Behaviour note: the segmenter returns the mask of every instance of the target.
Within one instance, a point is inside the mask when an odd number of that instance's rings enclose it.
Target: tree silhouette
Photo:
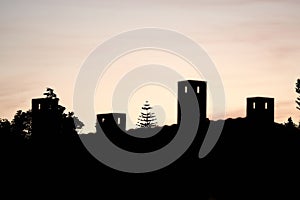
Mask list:
[[[1,119],[0,117],[0,132],[3,133],[9,133],[11,128],[11,126],[10,122],[6,119]]]
[[[68,119],[72,119],[75,125],[75,129],[81,129],[84,125],[84,123],[83,122],[79,120],[79,118],[74,115],[74,112],[68,112],[68,114],[63,114],[63,118]]]
[[[295,91],[299,94],[299,98],[298,96],[296,100],[297,105],[297,109],[299,109],[300,111],[300,79],[297,79],[296,86],[295,90],[297,90]]]
[[[17,136],[19,136],[25,139],[29,139],[31,135],[32,131],[32,112],[33,111],[29,110],[25,112],[21,110],[18,110],[14,116],[13,121],[12,119],[11,123],[6,119],[1,119],[0,117],[0,130],[1,132],[12,133]],[[79,120],[74,114],[74,112],[68,112],[68,114],[64,114],[65,108],[64,106],[58,105],[57,111],[62,114],[61,115],[62,122],[61,127],[65,130],[63,131],[68,131],[68,129],[77,130],[82,128],[85,124]],[[53,98],[51,99],[57,98],[56,94],[55,94],[53,89],[49,88],[47,88],[47,92],[43,93],[46,97],[47,98]]]
[[[63,126],[71,127],[70,123],[75,124],[73,129],[81,129],[84,125],[84,123],[78,119],[79,118],[74,115],[74,112],[68,112],[68,114],[64,113],[65,109],[66,108],[58,104],[58,112],[60,112],[62,114],[63,124],[64,122]],[[47,88],[45,93],[42,94],[46,95],[46,98],[49,98],[53,99],[57,98],[57,96],[52,88]],[[68,124],[70,125],[67,125]]]
[[[142,109],[141,113],[138,118],[137,127],[142,128],[152,128],[157,126],[156,117],[154,113],[152,112],[151,111],[152,107],[150,105],[148,101],[147,100],[143,106],[142,105]]]
[[[42,94],[46,95],[46,98],[50,98],[55,99],[57,95],[55,94],[53,89],[49,88],[47,88],[45,93]]]
[[[287,127],[295,127],[295,125],[291,117],[289,117],[288,120],[287,124],[286,122],[285,125]]]
[[[18,135],[22,136],[25,138],[29,138],[31,134],[32,128],[32,114],[31,110],[24,112],[22,110],[18,110],[15,115],[11,123],[11,132]]]

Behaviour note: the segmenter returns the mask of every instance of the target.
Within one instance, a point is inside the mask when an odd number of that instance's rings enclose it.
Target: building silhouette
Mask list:
[[[187,80],[183,81],[178,81],[178,99],[177,120],[177,124],[180,124],[183,112],[187,120],[191,116],[198,115],[199,119],[199,123],[206,120],[207,114],[207,84],[205,81],[191,80]],[[100,126],[103,130],[112,131],[112,129],[118,128],[122,130],[126,130],[126,113],[107,113],[105,114],[97,114],[97,120]],[[199,113],[195,113],[196,111],[195,106],[197,106],[199,110]]]
[[[98,122],[100,126],[104,131],[106,130],[110,130],[110,131],[115,129],[118,128],[124,131],[126,130],[126,114],[124,113],[106,113],[104,114],[98,114],[97,117]]]
[[[178,98],[177,119],[177,123],[180,124],[181,119],[183,111],[185,114],[186,112],[186,117],[191,116],[191,114],[195,112],[195,106],[199,106],[199,117],[200,121],[205,121],[207,114],[206,115],[207,109],[206,111],[207,103],[207,83],[204,81],[190,80],[187,80],[183,81],[179,81],[178,84]],[[197,96],[196,97],[196,103],[194,97],[193,99],[193,95]]]
[[[273,123],[274,121],[274,98],[262,97],[249,97],[251,98],[247,98],[247,119],[253,122],[260,123]]]
[[[41,140],[42,139],[48,139],[52,136],[49,134],[52,134],[59,133],[61,127],[62,113],[64,109],[63,107],[58,105],[59,99],[57,98],[38,98],[36,99],[32,99],[32,138]]]

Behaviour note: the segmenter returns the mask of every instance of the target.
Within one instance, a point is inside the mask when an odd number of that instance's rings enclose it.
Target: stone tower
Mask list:
[[[252,98],[247,98],[247,119],[248,119],[254,122],[267,123],[273,123],[274,121],[274,98],[260,97],[250,97]]]
[[[206,115],[207,97],[207,84],[205,81],[187,80],[185,81],[179,81],[178,84],[178,100],[177,123],[180,124],[180,123],[183,111],[184,112],[187,118],[192,115],[195,111],[195,106],[199,106],[199,117],[200,121],[205,121],[207,114]],[[192,97],[195,95],[196,99]]]

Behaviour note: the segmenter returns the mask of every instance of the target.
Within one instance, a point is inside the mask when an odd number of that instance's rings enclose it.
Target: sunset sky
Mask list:
[[[53,87],[61,102],[69,111],[73,110],[73,93],[76,79],[82,65],[93,49],[106,40],[122,32],[145,27],[155,27],[174,30],[194,40],[205,50],[214,63],[223,81],[226,98],[226,117],[245,117],[246,97],[255,96],[266,96],[275,98],[275,121],[281,123],[291,116],[296,124],[300,119],[300,111],[295,108],[295,83],[300,74],[300,0],[192,0],[178,1],[180,0],[144,1],[135,0],[127,1],[75,0],[23,1],[9,0],[5,1],[0,0],[0,64],[1,68],[0,79],[0,118],[7,118],[11,120],[17,109],[28,110],[31,106],[31,99],[41,97],[46,87]],[[134,121],[137,117],[141,105],[146,99],[156,107],[158,114],[166,118],[159,123],[169,124],[176,121],[176,96],[157,86],[145,86],[132,94],[132,98],[128,100],[129,118]],[[187,64],[175,56],[164,52],[143,50],[121,58],[114,63],[106,81],[107,91],[118,79],[118,66],[128,70],[133,67],[151,64],[159,64],[180,69]],[[110,112],[110,108],[104,103],[100,105],[95,103],[95,113]],[[103,91],[97,91],[95,95],[95,102],[99,102]],[[196,78],[187,70],[184,76],[188,78]]]

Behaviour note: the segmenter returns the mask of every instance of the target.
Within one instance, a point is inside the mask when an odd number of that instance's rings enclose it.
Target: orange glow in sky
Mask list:
[[[0,79],[0,117],[11,119],[18,109],[27,110],[31,107],[31,98],[41,97],[46,87],[53,87],[61,102],[70,112],[73,107],[73,92],[76,78],[82,64],[92,50],[99,44],[115,35],[128,30],[145,27],[158,27],[177,31],[191,38],[203,48],[213,61],[223,81],[226,98],[226,117],[245,117],[246,97],[255,96],[266,96],[275,98],[275,121],[281,123],[291,116],[296,123],[300,120],[300,113],[296,108],[295,99],[297,95],[294,88],[296,80],[300,77],[300,3],[295,0],[268,0],[264,1],[242,0],[204,0],[200,1],[190,0],[183,1],[175,0],[151,1],[147,2],[135,0],[126,1],[100,1],[96,0],[78,1],[37,1],[31,0],[26,1],[6,0],[0,2],[0,64],[1,68]],[[174,55],[158,51],[139,51],[125,56],[116,61],[106,75],[103,81],[112,83],[105,87],[104,91],[96,91],[94,100],[103,99],[100,93],[109,93],[120,76],[135,67],[150,64],[160,64],[179,70],[185,77],[195,79],[193,71],[186,70],[189,65]],[[146,99],[156,105],[160,105],[166,111],[157,110],[165,119],[160,122],[169,124],[175,122],[176,106],[174,95],[161,89],[147,86],[134,93],[129,101],[129,119],[134,121],[137,117],[140,107]],[[109,105],[110,99],[106,99],[102,104],[94,104],[96,112],[106,112],[111,111]],[[155,97],[159,93],[161,98]]]

